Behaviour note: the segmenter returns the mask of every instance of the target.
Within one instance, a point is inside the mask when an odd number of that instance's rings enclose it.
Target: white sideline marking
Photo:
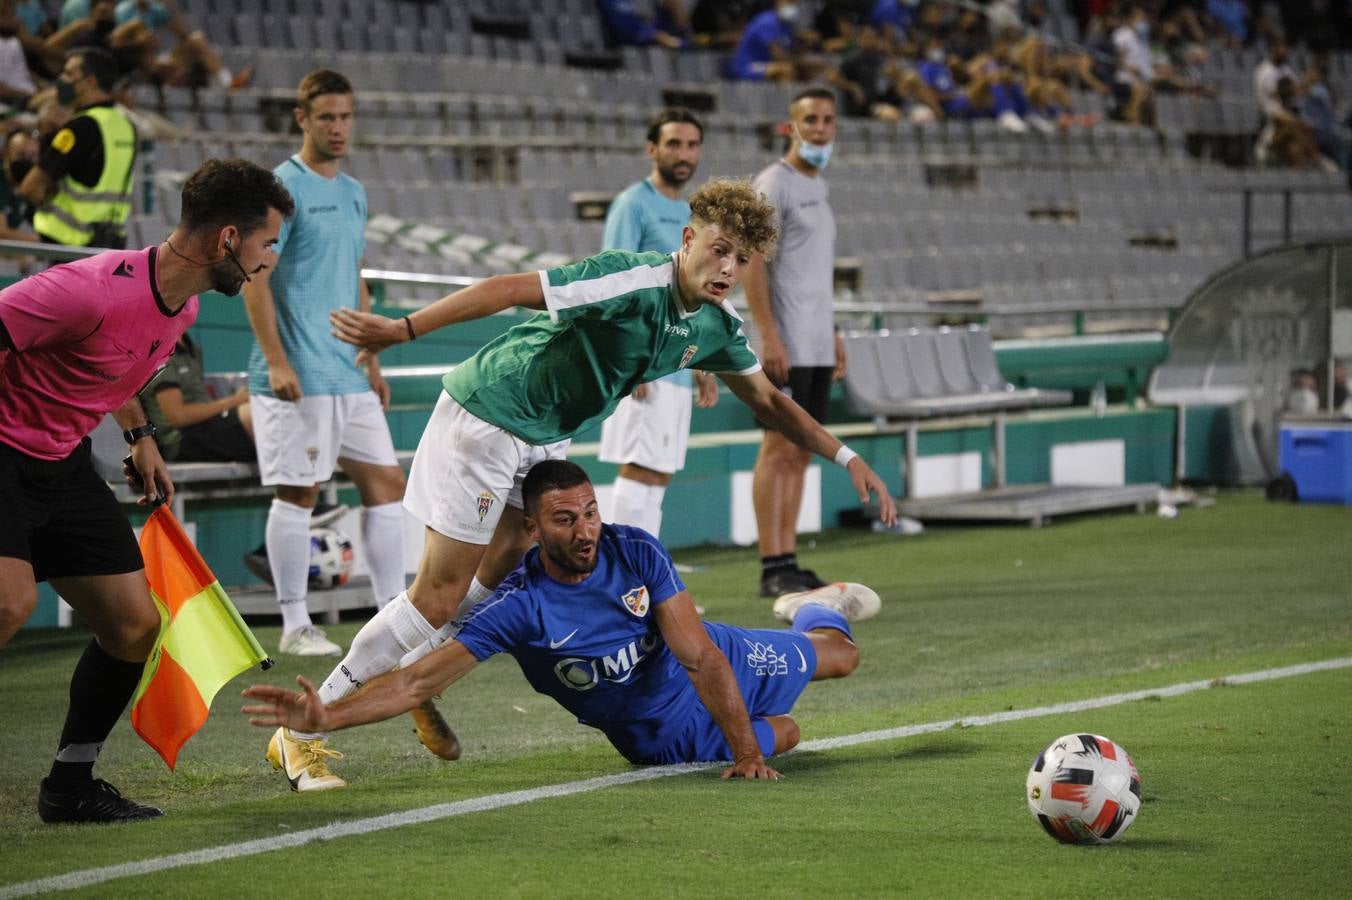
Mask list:
[[[218,862],[311,843],[364,834],[547,799],[722,767],[723,763],[697,763],[645,768],[579,781],[481,797],[329,825],[298,832],[115,865],[73,872],[0,887],[0,900],[59,890],[69,890],[190,865]],[[1247,684],[1352,667],[1352,656],[1228,676],[1020,710],[1013,710],[803,742],[795,752],[828,750],[937,732],[958,726],[975,727],[1112,706],[1153,697],[1173,697],[1214,687]]]

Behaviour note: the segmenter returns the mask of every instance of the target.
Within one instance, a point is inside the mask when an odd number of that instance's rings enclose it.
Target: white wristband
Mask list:
[[[849,462],[859,455],[847,446],[843,444],[836,453],[834,458],[834,462],[843,467],[847,467]]]

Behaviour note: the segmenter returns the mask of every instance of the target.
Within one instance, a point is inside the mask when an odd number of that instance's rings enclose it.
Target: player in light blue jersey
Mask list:
[[[358,366],[355,348],[331,336],[328,315],[337,309],[371,309],[371,298],[359,274],[364,247],[367,204],[364,187],[339,169],[351,143],[356,104],[351,83],[341,73],[318,69],[301,80],[294,117],[304,135],[301,149],[273,171],[296,199],[296,213],[277,242],[278,263],[271,275],[253,279],[244,288],[245,303],[256,338],[249,365],[249,382],[262,484],[276,488],[266,528],[266,574],[271,574],[284,620],[280,652],[302,655],[336,655],[342,651],[311,622],[306,601],[310,560],[310,517],[322,483],[330,479],[337,465],[354,481],[362,502],[362,537],[376,606],[382,606],[405,588],[402,499],[405,483],[384,414],[390,391],[375,359]]]
[[[664,496],[674,474],[684,466],[690,425],[692,376],[690,370],[683,369],[664,378],[636,386],[603,424],[598,459],[621,466],[612,490],[609,518],[613,523],[633,525],[659,536]],[[671,253],[680,247],[684,227],[690,219],[690,205],[681,195],[682,187],[692,178],[701,158],[703,130],[698,118],[682,106],[663,109],[648,126],[646,151],[653,164],[649,177],[628,187],[614,200],[607,214],[602,248]],[[706,409],[716,403],[719,391],[712,376],[696,370],[693,379],[698,388],[697,405]]]
[[[798,598],[788,630],[757,630],[699,621],[692,598],[658,540],[643,530],[601,523],[592,486],[582,468],[563,459],[536,463],[522,484],[526,528],[539,544],[493,594],[474,608],[455,637],[413,664],[372,680],[360,691],[326,707],[311,682],[299,676],[302,692],[255,684],[243,694],[264,703],[243,708],[255,726],[323,732],[381,720],[407,710],[414,702],[438,694],[490,655],[512,653],[532,687],[556,700],[582,723],[600,729],[623,756],[635,765],[731,760],[722,777],[778,778],[765,758],[796,746],[800,731],[788,712],[809,681],[843,677],[855,670],[860,656],[848,622],[877,613],[876,594],[822,593]]]

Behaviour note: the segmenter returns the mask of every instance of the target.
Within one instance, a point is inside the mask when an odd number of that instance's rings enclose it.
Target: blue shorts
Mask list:
[[[808,635],[788,630],[759,630],[706,622],[705,629],[713,641],[727,657],[748,711],[762,753],[768,758],[774,751],[774,732],[766,717],[787,714],[815,673],[817,662],[815,649]],[[639,761],[642,765],[731,760],[732,752],[715,720],[702,703],[695,703],[688,723],[675,741],[664,749]]]

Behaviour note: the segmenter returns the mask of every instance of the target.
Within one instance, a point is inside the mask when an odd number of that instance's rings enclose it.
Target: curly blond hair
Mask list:
[[[778,230],[775,224],[775,209],[764,194],[757,191],[749,180],[726,178],[715,178],[705,183],[690,198],[691,220],[715,225],[734,238],[750,253],[771,257],[778,237]]]

